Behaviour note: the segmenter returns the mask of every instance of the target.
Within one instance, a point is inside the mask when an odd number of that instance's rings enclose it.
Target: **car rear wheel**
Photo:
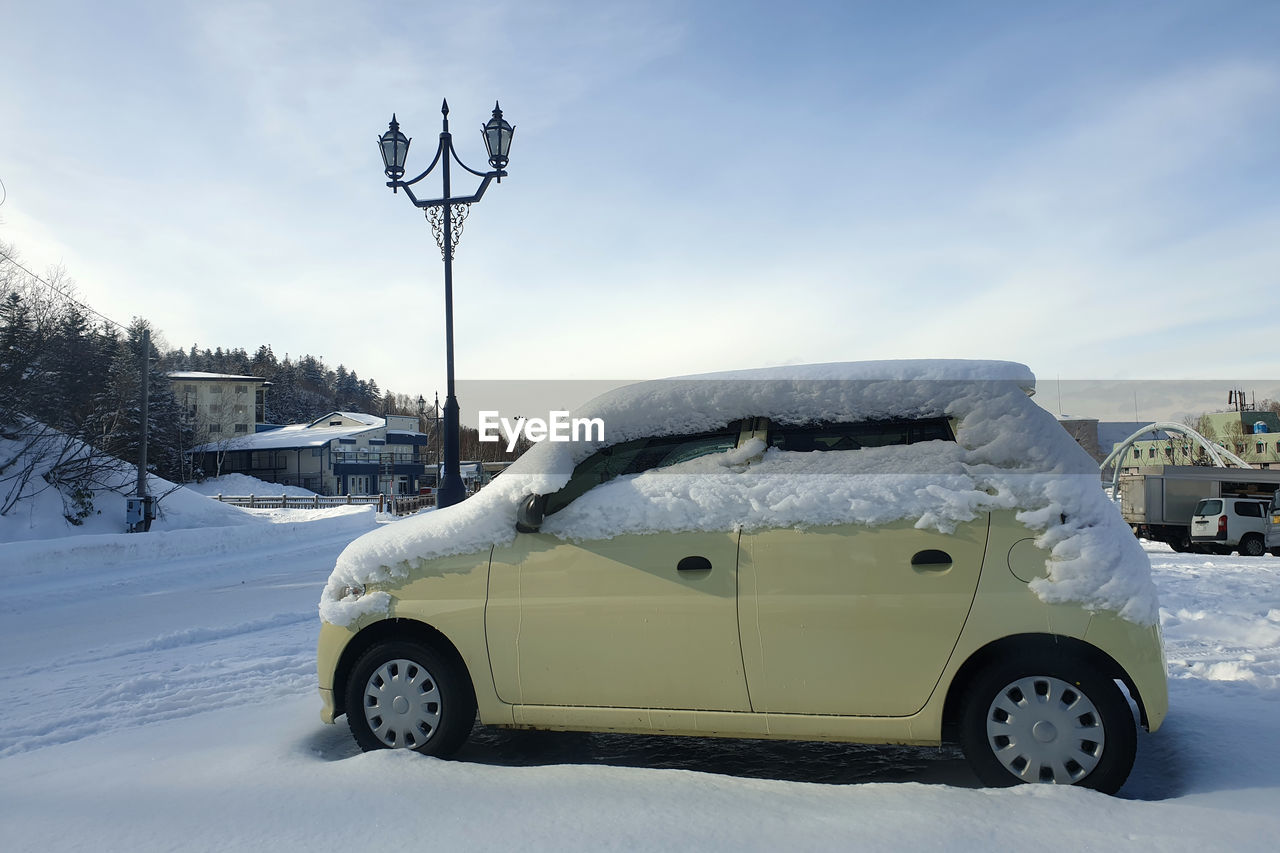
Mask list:
[[[1264,538],[1257,533],[1251,533],[1245,535],[1240,542],[1240,554],[1247,556],[1262,556],[1266,551]]]
[[[980,674],[971,685],[962,704],[959,734],[962,748],[975,774],[987,786],[1008,786],[1019,782],[1081,785],[1111,794],[1118,790],[1131,771],[1136,751],[1136,730],[1131,709],[1116,684],[1086,664],[1068,659],[1049,662],[1029,658],[996,664]]]
[[[366,751],[383,748],[411,749],[425,754],[446,757],[456,751],[469,734],[475,719],[475,702],[469,681],[452,660],[429,647],[404,641],[394,641],[375,645],[358,660],[348,680],[345,705],[348,724],[358,744]]]

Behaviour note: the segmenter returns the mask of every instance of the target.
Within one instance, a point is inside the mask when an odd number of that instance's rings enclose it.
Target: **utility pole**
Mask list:
[[[139,460],[137,474],[136,496],[127,501],[126,520],[129,532],[148,532],[153,516],[153,498],[147,494],[146,482],[148,462],[149,395],[150,335],[149,329],[143,328],[140,373],[141,379]]]
[[[147,494],[146,485],[146,473],[148,461],[149,399],[149,364],[150,336],[149,329],[144,329],[142,340],[142,353],[140,370],[141,374],[141,398],[140,407],[141,417],[139,461],[138,466],[136,495],[140,498],[145,498]]]

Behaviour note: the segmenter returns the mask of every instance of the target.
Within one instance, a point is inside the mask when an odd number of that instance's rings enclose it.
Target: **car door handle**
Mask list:
[[[918,571],[942,572],[952,567],[953,561],[952,557],[946,552],[934,549],[928,549],[916,553],[911,560],[912,567]]]
[[[703,572],[712,570],[712,564],[707,558],[700,556],[689,556],[680,560],[677,565],[678,572]]]

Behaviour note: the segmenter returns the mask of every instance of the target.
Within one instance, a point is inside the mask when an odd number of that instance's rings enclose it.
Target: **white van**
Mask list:
[[[1226,554],[1238,550],[1241,555],[1260,556],[1266,552],[1270,521],[1269,517],[1270,501],[1257,498],[1222,497],[1202,499],[1197,505],[1193,513],[1191,528],[1191,541],[1193,545],[1205,546],[1212,552]]]

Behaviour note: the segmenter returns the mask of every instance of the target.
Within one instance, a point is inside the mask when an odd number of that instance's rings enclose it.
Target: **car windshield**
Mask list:
[[[1194,514],[1199,516],[1204,515],[1219,515],[1222,511],[1222,501],[1217,499],[1206,499],[1200,501],[1197,506]]]

